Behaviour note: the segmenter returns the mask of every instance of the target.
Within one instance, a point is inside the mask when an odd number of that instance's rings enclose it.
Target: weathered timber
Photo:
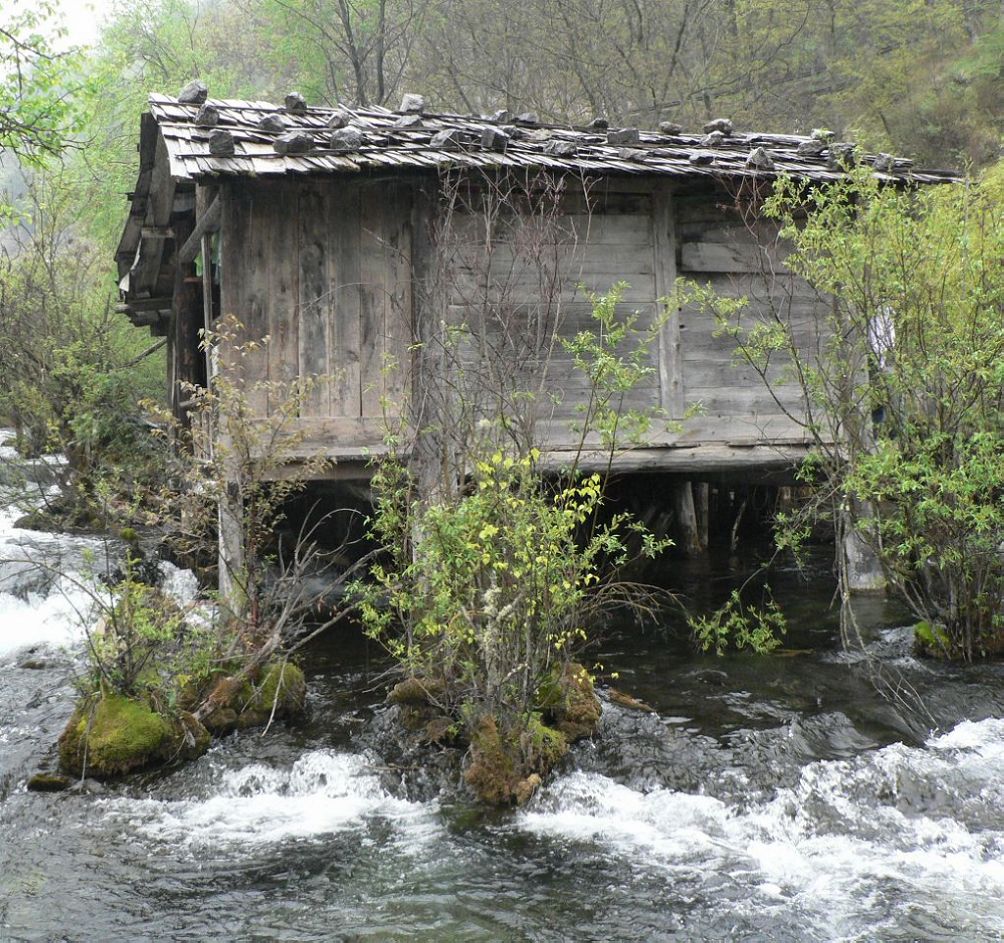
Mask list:
[[[179,261],[184,264],[194,261],[201,251],[203,236],[217,232],[221,222],[222,204],[217,196],[206,210],[199,215],[194,228],[183,244],[179,252]]]

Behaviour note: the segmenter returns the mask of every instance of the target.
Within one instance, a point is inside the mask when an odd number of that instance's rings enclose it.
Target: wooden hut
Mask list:
[[[180,382],[206,383],[198,332],[222,313],[239,317],[250,339],[269,335],[270,344],[247,362],[251,375],[272,380],[322,376],[297,417],[304,455],[328,455],[338,476],[364,476],[366,457],[381,449],[384,408],[412,386],[413,341],[426,321],[446,316],[428,300],[430,272],[452,266],[459,287],[470,274],[471,257],[487,251],[475,212],[459,221],[458,256],[446,258],[436,240],[454,173],[496,180],[504,174],[566,181],[554,222],[564,237],[549,242],[564,332],[579,328],[589,308],[588,293],[624,281],[623,306],[639,315],[641,325],[655,323],[677,277],[686,275],[726,293],[786,292],[794,316],[812,320],[820,301],[784,273],[782,257],[763,249],[735,208],[737,194],[787,173],[818,182],[838,178],[845,148],[824,138],[741,132],[722,120],[695,134],[665,124],[657,131],[607,127],[602,119],[578,128],[540,124],[533,115],[476,117],[431,113],[418,96],[406,96],[401,109],[308,107],[294,94],[284,104],[209,99],[196,83],[177,98],[154,94],[141,122],[139,175],[117,256],[124,314],[168,340],[168,393],[179,415],[185,411]],[[701,412],[681,425],[657,423],[648,439],[617,459],[621,469],[676,472],[690,476],[727,472],[748,476],[793,465],[805,452],[809,437],[786,411],[798,407],[797,390],[779,404],[755,374],[734,362],[731,339],[717,335],[710,316],[687,309],[672,311],[651,350],[652,378],[635,391],[633,405],[659,405],[674,420],[698,402]],[[567,430],[581,395],[567,373],[552,366],[546,448],[556,459],[575,443]],[[913,172],[909,162],[884,155],[858,155],[885,180],[924,183],[948,179],[942,172]],[[516,274],[515,301],[530,307],[541,300],[534,277]],[[455,286],[440,301],[461,319],[469,298]]]

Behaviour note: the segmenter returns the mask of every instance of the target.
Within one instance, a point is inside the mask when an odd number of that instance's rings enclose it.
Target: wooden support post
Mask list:
[[[852,594],[881,594],[885,592],[887,585],[878,557],[872,547],[854,527],[854,520],[869,519],[870,515],[868,506],[858,506],[853,515],[843,511],[840,530],[843,536],[842,545],[837,548],[840,568],[843,572],[846,587]]]
[[[671,486],[674,515],[676,523],[677,538],[676,542],[678,547],[689,556],[696,556],[702,552],[692,486],[689,481],[676,482]]]
[[[247,599],[246,584],[246,564],[244,550],[243,507],[238,481],[233,477],[227,483],[225,493],[218,506],[218,588],[221,605],[235,618],[240,619],[245,612]],[[221,434],[223,440],[219,444],[223,449],[227,449],[226,437]]]
[[[175,418],[182,422],[187,422],[187,414],[181,404],[190,398],[190,393],[182,389],[182,383],[197,383],[201,376],[200,354],[198,349],[199,333],[203,319],[202,302],[199,283],[195,279],[195,264],[182,264],[176,257],[170,335],[172,342],[169,347],[171,379],[170,404]],[[194,224],[191,216],[181,217],[175,227],[177,244],[191,232]]]
[[[697,524],[697,540],[701,552],[707,552],[709,545],[709,537],[710,527],[709,523],[710,511],[710,485],[706,482],[694,482],[692,485]]]

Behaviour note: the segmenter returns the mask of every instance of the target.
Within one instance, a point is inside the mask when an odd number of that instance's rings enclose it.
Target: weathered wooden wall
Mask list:
[[[810,346],[815,340],[820,302],[804,282],[785,271],[782,248],[763,249],[777,238],[775,225],[760,219],[752,232],[734,208],[734,199],[724,189],[705,184],[678,190],[673,197],[679,276],[704,285],[709,283],[720,296],[749,299],[749,314],[768,313],[773,306],[795,325],[799,342]],[[780,360],[770,373],[777,401],[752,367],[736,362],[734,339],[717,333],[713,315],[690,306],[679,311],[682,381],[687,405],[701,404],[703,411],[686,422],[684,441],[752,443],[765,441],[785,443],[809,441],[803,429],[784,413],[802,414],[798,387],[781,384],[783,366]]]
[[[246,339],[270,337],[266,348],[245,358],[244,368],[247,379],[289,382],[301,376],[318,378],[302,405],[296,427],[307,436],[308,450],[331,447],[332,454],[358,455],[361,448],[378,444],[382,439],[381,404],[384,399],[398,400],[403,388],[412,309],[411,290],[412,186],[409,182],[321,177],[312,179],[267,181],[229,181],[223,189],[221,314],[232,314],[242,322]],[[274,410],[281,389],[269,394],[261,388],[254,392],[254,407],[262,414]]]
[[[497,349],[515,352],[529,388],[537,381],[546,395],[547,448],[559,451],[578,441],[569,428],[588,392],[565,350],[545,338],[552,322],[566,338],[591,322],[589,292],[607,292],[615,282],[626,282],[621,311],[637,314],[641,329],[655,324],[679,274],[713,286],[722,294],[790,303],[790,313],[810,324],[819,305],[801,285],[786,276],[777,256],[763,257],[755,239],[728,206],[727,196],[710,184],[674,185],[659,181],[602,179],[585,194],[569,186],[557,214],[529,236],[497,226],[490,242],[485,217],[473,206],[455,207],[448,232],[417,216],[416,206],[437,206],[436,200],[418,201],[416,187],[435,180],[319,178],[231,181],[223,185],[221,312],[239,317],[249,339],[269,335],[270,345],[244,360],[248,378],[289,381],[299,376],[320,376],[296,421],[306,437],[305,455],[321,451],[337,458],[356,458],[381,443],[383,402],[399,402],[408,384],[412,319],[430,286],[421,282],[437,267],[412,258],[431,230],[440,232],[438,277],[450,282],[441,296],[449,320],[477,325]],[[795,445],[806,440],[753,371],[734,362],[732,340],[716,335],[712,316],[686,309],[671,312],[649,354],[652,375],[626,397],[624,408],[661,406],[667,417],[679,420],[690,405],[700,402],[704,411],[679,429],[656,423],[642,467],[673,469],[685,450],[681,471],[701,468],[695,448]],[[782,392],[782,403],[798,410],[797,393]],[[766,265],[781,271],[770,285],[761,278]],[[255,405],[263,413],[275,406],[261,393]],[[439,317],[426,300],[424,317]]]

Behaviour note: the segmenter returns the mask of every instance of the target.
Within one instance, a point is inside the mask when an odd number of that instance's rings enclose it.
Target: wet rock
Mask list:
[[[221,706],[213,709],[202,719],[202,723],[210,733],[216,736],[224,736],[236,730],[238,725],[238,713],[233,707]]]
[[[895,168],[896,159],[894,155],[884,153],[880,153],[873,159],[873,166],[875,171],[885,173],[892,173]]]
[[[309,153],[313,148],[314,143],[312,134],[304,131],[297,130],[286,132],[277,137],[274,143],[274,149],[279,154],[289,156],[303,155]]]
[[[193,80],[183,87],[178,94],[178,102],[184,104],[196,104],[201,105],[207,100],[208,94],[208,88],[205,83],[200,80]]]
[[[423,739],[425,743],[438,744],[453,742],[456,738],[456,725],[451,718],[445,715],[438,715],[426,722],[423,731]]]
[[[489,127],[483,128],[481,139],[481,146],[487,150],[501,151],[505,150],[510,141],[510,137],[503,131],[497,128]]]
[[[718,132],[725,136],[731,135],[733,131],[733,123],[730,119],[724,118],[718,118],[710,121],[704,125],[703,129],[706,134],[709,134]]]
[[[214,106],[204,103],[199,109],[195,117],[195,125],[201,127],[214,127],[219,123],[220,117],[220,111]]]
[[[329,119],[326,126],[332,130],[337,130],[346,127],[349,123],[351,116],[343,110],[339,109],[334,112]]]
[[[693,676],[695,680],[701,683],[723,688],[728,682],[728,676],[726,672],[715,669],[708,669],[696,672]]]
[[[459,149],[462,142],[462,135],[459,129],[445,129],[438,132],[433,136],[430,142],[432,147],[447,150],[455,150]]]
[[[570,743],[591,736],[595,731],[601,716],[601,704],[595,693],[592,679],[584,667],[577,663],[572,662],[565,665],[560,675],[551,683],[553,691],[546,695],[551,704],[544,702],[542,706],[553,725]]]
[[[702,145],[712,147],[720,146],[724,142],[726,135],[720,131],[714,130],[707,134],[701,141]]]
[[[227,157],[232,156],[235,152],[235,144],[233,136],[230,131],[222,130],[213,130],[210,135],[208,145],[210,155],[218,157]]]
[[[640,142],[640,131],[636,128],[622,128],[624,129],[609,130],[607,136],[607,144],[614,146],[629,146]]]
[[[709,152],[696,152],[688,156],[688,162],[696,166],[700,166],[709,165],[715,162],[716,158],[714,154]]]
[[[545,143],[543,149],[544,153],[552,156],[567,157],[574,156],[577,149],[575,142],[552,139]]]
[[[568,742],[562,734],[540,722],[534,715],[525,730],[513,729],[502,732],[496,719],[489,714],[480,720],[471,738],[468,763],[463,779],[481,801],[491,805],[500,806],[525,803],[533,794],[543,778],[568,751]]]
[[[811,139],[800,142],[796,150],[797,156],[810,158],[821,156],[827,149],[827,143],[824,141]]]
[[[80,702],[59,739],[60,768],[65,772],[74,776],[86,774],[99,779],[113,778],[178,759],[192,759],[209,747],[209,734],[192,715],[169,718],[157,712],[147,703],[117,694],[107,694],[99,698],[89,697]]]
[[[302,715],[306,706],[306,682],[302,669],[290,662],[275,661],[267,664],[260,671],[257,682],[237,676],[218,678],[205,700],[206,707],[202,712],[202,724],[215,734],[223,735],[234,730],[265,726],[273,719],[291,719]]]
[[[435,702],[443,697],[445,692],[445,686],[442,680],[416,677],[409,677],[398,683],[392,688],[387,697],[387,702],[391,704],[414,706],[423,706]]]
[[[411,93],[407,93],[403,95],[399,111],[404,114],[413,114],[420,115],[424,112],[425,106],[425,100],[423,95]]]
[[[611,687],[607,689],[606,694],[610,701],[622,707],[648,713],[656,713],[654,708],[637,698],[627,693]]]
[[[364,142],[363,136],[359,129],[354,127],[346,127],[334,131],[329,138],[329,147],[337,153],[345,153],[359,150],[362,146]]]
[[[291,114],[299,116],[306,115],[308,110],[307,102],[301,93],[295,91],[286,95],[284,101],[284,106],[286,111]]]
[[[57,666],[57,663],[40,658],[26,658],[18,663],[19,668],[27,670],[46,670]]]
[[[762,147],[756,147],[749,155],[746,160],[746,165],[759,170],[773,170],[775,166],[773,156],[769,151]]]
[[[856,148],[854,144],[849,142],[837,142],[829,145],[829,153],[828,164],[831,169],[846,169],[854,166],[856,162]]]
[[[50,793],[63,791],[70,788],[74,781],[69,777],[58,773],[38,772],[31,776],[26,783],[26,787],[29,791]]]
[[[286,121],[280,113],[271,113],[266,115],[260,120],[258,125],[261,130],[273,133],[281,133],[285,131],[287,127]]]

